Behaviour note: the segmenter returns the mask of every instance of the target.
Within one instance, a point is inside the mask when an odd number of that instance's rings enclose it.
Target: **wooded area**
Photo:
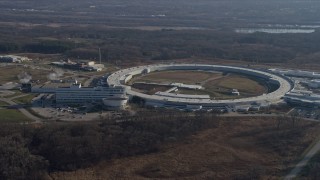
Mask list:
[[[72,58],[89,59],[98,59],[98,48],[101,48],[103,59],[105,61],[113,62],[116,60],[168,60],[189,58],[220,59],[239,60],[251,62],[286,63],[298,58],[306,62],[310,61],[318,62],[317,58],[320,50],[320,32],[309,34],[278,34],[278,35],[262,33],[250,34],[237,34],[233,32],[198,31],[148,31],[117,29],[103,30],[87,28],[81,28],[75,29],[71,28],[62,28],[53,35],[57,40],[50,40],[34,39],[31,37],[40,36],[49,36],[52,30],[45,28],[38,33],[31,31],[21,31],[20,33],[29,36],[32,40],[22,40],[18,38],[14,38],[9,42],[0,38],[0,53],[19,53],[23,52],[36,53],[44,53],[51,54],[60,53],[66,57]],[[71,38],[63,40],[61,36]]]
[[[107,119],[99,122],[81,123],[76,124],[70,123],[53,123],[34,126],[32,125],[6,125],[2,124],[0,128],[0,179],[31,179],[45,177],[48,172],[63,171],[70,171],[91,166],[101,161],[158,152],[165,143],[179,142],[183,139],[201,130],[212,128],[224,128],[224,126],[220,126],[222,120],[228,121],[229,120],[212,114],[197,113],[193,116],[189,116],[184,113],[170,112],[157,112],[145,111],[134,117],[126,117],[115,120]],[[274,120],[274,126],[266,127],[263,131],[267,132],[260,138],[261,145],[278,149],[277,152],[282,156],[287,156],[287,148],[296,142],[296,138],[303,137],[304,129],[314,125],[308,123],[283,117]],[[251,136],[259,132],[257,131],[250,131]],[[248,134],[238,134],[239,137],[250,135]]]
[[[196,2],[189,0],[159,1],[151,0],[147,2],[140,0],[125,1],[121,2],[113,0],[104,1],[94,0],[89,2],[82,0],[76,1],[72,0],[66,1],[59,0],[55,2],[31,0],[30,1],[20,0],[15,2],[7,1],[0,1],[1,14],[0,21],[0,53],[44,53],[48,54],[61,53],[65,58],[86,59],[98,59],[98,48],[101,48],[103,60],[113,63],[118,60],[138,61],[143,60],[169,60],[191,58],[239,60],[250,62],[288,63],[292,62],[307,63],[317,63],[320,56],[320,33],[318,29],[319,3],[312,1],[297,1],[279,0],[265,1],[249,0],[241,1],[233,0],[223,1],[201,0]],[[308,34],[271,34],[265,33],[243,34],[236,33],[234,29],[243,28],[269,28],[277,29],[314,28],[316,32]]]

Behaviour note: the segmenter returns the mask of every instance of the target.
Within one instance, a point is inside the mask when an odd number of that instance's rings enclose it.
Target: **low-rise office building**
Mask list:
[[[82,87],[81,84],[75,83],[68,87],[33,87],[32,90],[33,93],[48,93],[55,94],[55,100],[57,104],[76,104],[95,103],[99,103],[103,104],[108,107],[112,107],[112,109],[121,109],[127,104],[128,98],[126,95],[126,91],[125,87],[119,86],[108,86],[86,87]]]

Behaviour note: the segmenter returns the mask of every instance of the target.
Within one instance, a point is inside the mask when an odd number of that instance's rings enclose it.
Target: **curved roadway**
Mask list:
[[[291,83],[286,79],[282,77],[268,72],[252,69],[247,68],[230,66],[214,65],[190,64],[161,64],[157,65],[140,66],[124,69],[116,72],[112,74],[108,77],[107,81],[108,85],[123,86],[127,87],[127,94],[140,97],[144,99],[153,101],[158,102],[171,102],[189,104],[230,104],[243,103],[264,101],[273,102],[279,101],[279,99],[292,89]],[[258,76],[278,83],[279,87],[276,91],[266,94],[254,97],[245,98],[229,100],[198,99],[193,99],[173,97],[167,97],[155,95],[149,95],[138,92],[131,90],[131,87],[123,84],[120,82],[124,80],[130,75],[135,75],[142,74],[146,72],[159,71],[163,71],[165,70],[193,70],[216,71],[225,71],[237,73],[242,73],[253,76]]]

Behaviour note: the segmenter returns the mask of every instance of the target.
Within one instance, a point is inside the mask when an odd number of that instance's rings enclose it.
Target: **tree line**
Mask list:
[[[98,59],[98,49],[101,48],[103,60],[113,62],[117,60],[160,60],[168,60],[189,58],[224,59],[239,60],[251,62],[273,62],[278,63],[289,62],[295,59],[314,62],[319,57],[320,45],[319,46],[320,35],[319,31],[309,34],[269,34],[265,33],[243,34],[238,34],[230,30],[223,31],[201,30],[171,30],[149,31],[122,29],[104,29],[89,27],[84,28],[62,27],[52,33],[52,29],[45,27],[36,27],[40,29],[35,29],[27,31],[22,30],[17,34],[23,34],[24,36],[16,39],[16,34],[12,35],[8,34],[4,37],[0,38],[0,53],[24,52],[37,53],[59,53],[69,58]],[[33,38],[39,36],[50,37],[53,39],[41,39]],[[6,41],[12,36],[12,41]]]

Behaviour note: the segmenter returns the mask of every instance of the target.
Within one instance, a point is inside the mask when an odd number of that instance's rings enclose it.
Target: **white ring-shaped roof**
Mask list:
[[[272,102],[276,102],[288,92],[292,89],[292,85],[289,80],[284,77],[265,71],[240,67],[231,66],[215,65],[193,64],[159,64],[155,65],[151,65],[134,67],[120,70],[112,74],[108,77],[107,82],[109,85],[122,86],[127,87],[127,94],[140,97],[146,100],[150,100],[160,102],[171,102],[187,104],[203,104],[201,105],[209,104],[232,104],[241,103],[258,102],[265,101]],[[272,92],[258,96],[245,98],[226,100],[202,99],[191,99],[187,98],[167,97],[155,95],[150,95],[134,91],[128,86],[121,83],[127,78],[131,78],[132,76],[148,72],[157,71],[163,71],[166,70],[193,70],[216,71],[223,71],[236,73],[240,73],[252,76],[263,78],[278,84],[279,88]]]

